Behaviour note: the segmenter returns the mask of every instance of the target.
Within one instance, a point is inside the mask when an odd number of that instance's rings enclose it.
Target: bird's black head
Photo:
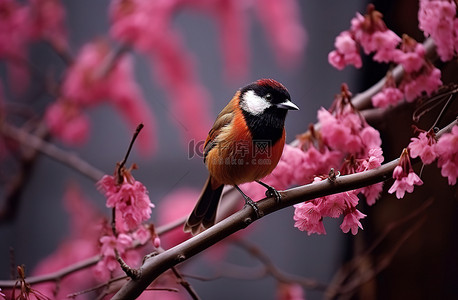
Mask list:
[[[296,110],[300,109],[290,100],[290,95],[286,88],[280,83],[272,79],[261,79],[241,89],[241,94],[240,107],[245,112],[255,116],[259,116],[267,110],[284,110],[284,114],[288,110]]]
[[[254,138],[270,140],[274,141],[280,138],[282,134],[286,115],[288,110],[296,110],[300,109],[290,100],[290,95],[286,88],[280,83],[272,79],[261,79],[245,87],[240,90],[240,107],[249,128]]]

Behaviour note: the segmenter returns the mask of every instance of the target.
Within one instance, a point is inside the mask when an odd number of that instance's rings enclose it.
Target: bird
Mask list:
[[[196,205],[184,225],[184,231],[195,235],[214,225],[218,206],[225,185],[232,185],[239,191],[245,200],[245,204],[252,206],[258,215],[258,206],[237,186],[243,183],[252,182],[257,182],[266,188],[266,195],[275,196],[278,201],[281,195],[273,188],[260,180],[270,174],[278,163],[282,154],[285,142],[285,121],[288,110],[299,110],[298,106],[292,102],[289,92],[284,85],[272,79],[260,79],[238,90],[230,101],[220,112],[208,134],[203,149],[203,158],[209,174]]]

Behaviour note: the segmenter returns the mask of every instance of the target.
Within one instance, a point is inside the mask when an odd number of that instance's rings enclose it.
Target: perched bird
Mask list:
[[[230,102],[219,114],[209,133],[204,145],[204,162],[209,172],[209,175],[196,206],[188,218],[183,231],[196,234],[210,227],[215,223],[216,213],[224,185],[232,185],[241,193],[245,200],[258,213],[256,204],[238,188],[238,184],[255,181],[267,188],[267,194],[279,197],[278,191],[259,180],[270,174],[276,166],[282,154],[285,142],[285,132],[284,125],[287,111],[300,109],[291,101],[287,89],[280,83],[272,79],[261,79],[238,90]]]

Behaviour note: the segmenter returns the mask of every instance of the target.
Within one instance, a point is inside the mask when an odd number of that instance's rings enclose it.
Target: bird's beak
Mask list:
[[[279,108],[290,110],[299,110],[298,106],[294,104],[294,103],[289,100],[286,101],[275,105]]]

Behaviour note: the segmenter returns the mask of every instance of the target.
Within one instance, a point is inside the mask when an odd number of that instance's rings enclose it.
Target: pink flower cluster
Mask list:
[[[321,197],[308,202],[301,203],[294,206],[295,210],[293,218],[295,222],[294,226],[303,231],[307,231],[308,235],[313,233],[326,234],[326,233],[323,223],[323,217],[339,218],[343,213],[344,218],[340,227],[344,233],[351,231],[355,235],[362,226],[359,220],[366,216],[356,209],[358,202],[357,191],[353,190],[347,192]],[[323,179],[316,176],[314,182],[320,181]]]
[[[138,228],[142,223],[150,218],[154,206],[151,202],[146,187],[140,182],[135,180],[128,170],[124,171],[122,182],[118,183],[116,178],[114,176],[106,175],[98,182],[98,187],[104,194],[107,199],[106,205],[111,208],[115,208],[116,212],[116,228],[118,232],[124,233]]]
[[[5,60],[7,64],[8,72],[13,89],[17,92],[21,92],[28,85],[29,77],[28,70],[24,63],[27,59],[27,47],[33,42],[40,40],[46,40],[60,50],[67,48],[67,38],[64,23],[65,12],[61,3],[59,0],[35,0],[26,2],[13,0],[0,0],[0,9],[1,13],[0,22],[0,60]]]
[[[445,134],[441,137],[437,143],[436,147],[436,151],[439,157],[438,160],[438,165],[441,169],[442,176],[447,177],[449,185],[455,185],[457,181],[458,173],[458,125],[455,125],[452,129],[452,133]]]
[[[153,244],[156,248],[160,246],[160,241],[154,230],[148,230],[142,223],[150,218],[154,206],[151,202],[147,190],[143,184],[135,180],[130,171],[123,168],[121,169],[122,176],[121,180],[114,176],[104,175],[98,183],[98,187],[104,194],[107,199],[106,206],[114,209],[116,234],[111,234],[105,235],[100,238],[102,258],[97,265],[96,269],[98,274],[106,279],[119,265],[116,258],[116,252],[130,265],[138,262],[139,256],[137,252],[133,251],[127,251],[134,247],[134,240],[142,245],[153,239]]]
[[[155,141],[153,116],[133,76],[131,56],[123,55],[110,70],[106,70],[106,74],[102,74],[102,67],[110,55],[110,49],[106,43],[99,41],[84,46],[73,65],[67,71],[62,87],[60,97],[57,101],[49,106],[45,115],[45,119],[52,133],[66,143],[73,145],[82,143],[87,139],[89,128],[89,122],[84,109],[107,101],[115,107],[126,120],[131,128],[136,128],[139,123],[144,123],[145,132],[139,136],[140,150],[145,154],[150,154],[154,148],[153,141]]]
[[[424,164],[430,164],[438,158],[438,167],[440,167],[442,176],[447,177],[449,185],[455,185],[458,175],[458,126],[455,125],[452,129],[452,132],[444,134],[438,141],[433,130],[427,131],[420,131],[419,136],[411,139],[411,142],[408,147],[410,152],[410,157],[414,158],[419,157]]]
[[[360,49],[362,49],[366,55],[374,53],[373,59],[378,62],[392,63],[401,64],[406,72],[398,87],[388,72],[385,87],[371,99],[374,106],[383,108],[391,105],[395,105],[404,99],[410,102],[416,99],[424,93],[429,95],[436,90],[442,84],[440,70],[434,67],[425,57],[425,50],[422,44],[418,44],[415,40],[405,35],[402,39],[387,27],[382,19],[382,14],[375,10],[373,5],[369,5],[365,16],[358,14],[351,20],[351,30],[342,32],[336,39],[335,44],[336,50],[329,53],[328,59],[330,64],[340,70],[349,65],[353,65],[358,68],[362,66],[360,54]]]
[[[425,37],[430,36],[436,44],[438,56],[444,61],[449,61],[455,56],[458,51],[458,26],[457,9],[455,1],[445,0],[420,0],[420,8],[418,14],[419,28],[424,31]]]
[[[396,167],[393,172],[394,183],[388,191],[391,194],[395,192],[398,199],[404,198],[405,192],[412,193],[414,189],[414,185],[422,185],[423,183],[421,179],[416,174],[413,170],[410,161],[409,155],[409,151],[406,147],[401,154],[399,165]]]

